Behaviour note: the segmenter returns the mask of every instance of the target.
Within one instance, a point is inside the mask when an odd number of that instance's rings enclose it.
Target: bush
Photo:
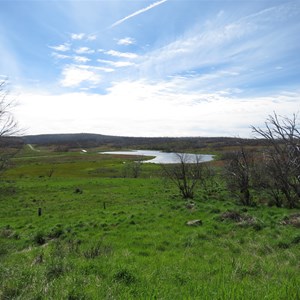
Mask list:
[[[42,232],[38,232],[38,234],[37,232],[33,238],[33,240],[36,244],[41,245],[45,244],[46,242],[46,238],[44,233]]]

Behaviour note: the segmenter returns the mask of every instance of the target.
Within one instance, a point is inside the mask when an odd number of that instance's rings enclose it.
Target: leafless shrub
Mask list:
[[[166,165],[162,164],[162,167],[165,175],[178,189],[181,195],[185,199],[193,199],[195,191],[196,186],[200,184],[204,177],[203,172],[203,164],[201,164],[201,156],[198,154],[192,162],[188,154],[182,153],[176,153],[179,163],[175,164]]]
[[[251,196],[250,190],[252,186],[252,181],[254,166],[254,156],[253,152],[244,148],[243,145],[240,145],[240,149],[236,151],[227,154],[227,163],[225,166],[225,177],[227,185],[231,192],[235,193],[239,197],[241,204],[248,206],[254,205]]]
[[[264,168],[261,184],[269,190],[277,206],[284,204],[290,208],[294,208],[298,205],[300,198],[300,129],[296,114],[294,114],[292,118],[280,117],[274,112],[274,115],[270,115],[265,124],[265,128],[263,129],[252,126],[254,132],[265,139],[267,147],[263,154],[262,164]]]
[[[17,123],[14,118],[11,111],[15,101],[10,100],[8,91],[7,86],[7,80],[0,81],[0,173],[9,167],[10,159],[18,153],[22,146],[22,142],[17,138],[12,136],[20,132]]]

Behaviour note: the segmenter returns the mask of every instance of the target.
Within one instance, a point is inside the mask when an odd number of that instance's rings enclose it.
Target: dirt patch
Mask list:
[[[291,225],[297,227],[299,227],[300,229],[300,213],[296,213],[285,217],[280,223],[282,225]]]
[[[245,224],[252,225],[256,223],[256,219],[253,217],[249,215],[240,213],[241,212],[233,211],[226,211],[220,215],[220,219],[221,221],[230,220],[240,224]]]

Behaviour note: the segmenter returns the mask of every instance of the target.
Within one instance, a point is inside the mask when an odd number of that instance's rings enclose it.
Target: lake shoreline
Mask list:
[[[184,155],[184,160],[188,163],[194,163],[199,162],[199,157],[201,163],[204,162],[208,162],[214,160],[215,155],[205,154],[180,153],[169,152],[165,152],[154,150],[128,150],[126,151],[111,151],[99,152],[99,154],[125,155],[143,156],[154,157],[154,158],[147,160],[143,161],[143,163],[166,164],[171,164],[180,163],[180,156]]]

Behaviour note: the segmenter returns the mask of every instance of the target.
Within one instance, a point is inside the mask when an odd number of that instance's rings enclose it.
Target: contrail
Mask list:
[[[112,28],[119,25],[125,21],[131,18],[147,11],[157,6],[162,4],[163,3],[169,1],[167,0],[160,0],[162,1],[158,1],[146,7],[131,14],[119,20],[111,25],[110,28]]]

